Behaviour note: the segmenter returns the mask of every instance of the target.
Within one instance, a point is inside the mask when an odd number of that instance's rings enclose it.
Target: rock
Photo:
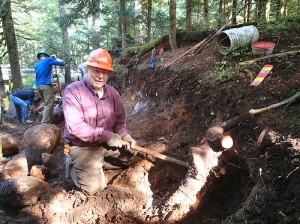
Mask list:
[[[51,153],[54,149],[59,143],[60,141],[61,133],[60,129],[56,126],[52,124],[38,124],[40,125],[33,126],[25,131],[22,138],[20,146],[21,151],[22,150],[26,148],[29,148],[34,150],[37,149],[42,150],[40,151]]]
[[[53,115],[53,124],[59,124],[63,122],[64,120],[64,115],[62,109],[55,107],[54,106]],[[38,120],[41,121],[43,117],[43,110],[40,110],[38,113]]]
[[[10,155],[15,154],[19,151],[18,144],[19,146],[19,141],[13,136],[11,134],[5,133],[0,133],[0,137],[2,144],[2,150],[3,156],[7,156]]]
[[[47,191],[49,187],[48,183],[37,178],[32,176],[22,176],[24,177],[15,178],[11,178],[0,183],[0,203],[12,206],[13,207],[21,207],[35,204],[38,200],[38,199],[43,193]]]
[[[27,176],[28,174],[28,163],[26,158],[25,151],[23,151],[12,158],[5,166],[5,170],[3,170],[3,173],[12,177]]]
[[[59,124],[63,122],[64,120],[64,115],[62,109],[56,107],[54,108],[53,117],[53,123],[55,124]]]
[[[42,165],[42,163],[41,156],[43,152],[44,154],[44,150],[31,148],[27,148],[23,150],[26,156],[27,161],[28,165],[28,170],[30,170],[32,166],[37,165]]]
[[[34,165],[33,167],[32,165],[30,172],[30,176],[33,176],[38,178],[42,180],[49,179],[51,175],[51,173],[49,169],[43,165]]]
[[[1,163],[0,164],[0,170],[1,172],[5,169],[5,165],[7,164]]]
[[[50,169],[53,169],[55,166],[56,161],[55,160],[55,156],[51,154],[46,153],[42,153],[42,161],[43,165]]]
[[[7,179],[12,178],[10,176],[2,172],[0,172],[0,182],[2,182]]]

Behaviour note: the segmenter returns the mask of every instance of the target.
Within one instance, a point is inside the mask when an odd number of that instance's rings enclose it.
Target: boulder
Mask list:
[[[3,171],[3,173],[12,177],[28,176],[28,170],[29,172],[27,159],[24,151],[22,151],[22,152],[13,157],[5,166],[5,168]]]
[[[32,176],[21,176],[23,177],[13,178],[7,179],[0,183],[0,203],[14,207],[22,207],[32,205],[36,203],[41,195],[49,189],[49,184],[44,181]]]
[[[8,133],[0,133],[0,138],[2,145],[2,150],[3,156],[6,156],[18,153],[19,149],[18,147],[19,143],[19,142],[15,137]]]
[[[64,121],[64,117],[63,110],[59,108],[55,107],[54,109],[53,116],[53,123],[55,124],[59,124],[63,122]]]
[[[52,124],[47,124],[43,123],[35,126],[33,126],[26,130],[23,135],[20,146],[21,151],[22,150],[26,148],[37,149],[38,149],[45,152],[51,153],[54,149],[59,143],[60,141],[61,133],[60,129],[56,126]]]
[[[2,172],[0,172],[0,182],[2,182],[7,179],[8,179],[12,178],[8,175]]]
[[[59,124],[63,122],[64,121],[64,117],[63,110],[58,107],[54,107],[53,114],[53,124]],[[41,110],[38,113],[38,120],[41,121],[43,117],[43,110]],[[41,108],[43,109],[43,107]]]
[[[44,166],[51,170],[55,168],[56,164],[55,156],[52,154],[47,153],[43,153],[42,156],[42,162]]]
[[[49,169],[43,165],[34,165],[33,167],[32,165],[30,172],[30,176],[33,176],[38,178],[42,180],[49,179],[51,177],[51,173]]]

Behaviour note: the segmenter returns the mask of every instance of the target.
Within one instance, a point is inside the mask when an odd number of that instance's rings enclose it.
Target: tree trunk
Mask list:
[[[126,15],[125,17],[126,7],[125,0],[120,0],[120,23],[121,29],[122,45],[122,52],[123,52],[127,49],[126,32]]]
[[[246,23],[247,23],[247,21],[249,11],[247,6],[244,11],[244,18],[243,22]],[[245,0],[244,7],[248,2],[248,0]]]
[[[186,2],[186,27],[187,31],[190,31],[192,27],[192,16],[191,18],[192,12],[192,0],[188,0],[184,1]]]
[[[209,11],[208,0],[204,0],[204,14],[205,28],[207,31],[209,28],[209,13],[208,13]]]
[[[93,30],[94,28],[92,35],[92,44],[93,50],[96,49],[98,49],[100,46],[100,10],[99,3],[100,2],[96,1],[94,3],[94,9],[92,13],[92,18]]]
[[[227,0],[223,0],[223,12],[224,20],[226,20],[231,16],[229,16],[228,1]]]
[[[151,26],[152,10],[152,0],[148,0],[147,3],[148,3],[147,6],[147,33],[146,40],[147,42],[150,41],[151,37]]]
[[[251,6],[250,1],[252,0],[247,0],[248,5],[247,8],[248,13],[247,14],[247,24],[250,20],[250,18]]]
[[[264,21],[265,21],[265,12],[264,8],[265,10],[265,5],[264,0],[258,0],[257,3],[257,17],[258,21],[260,19]]]
[[[3,76],[1,65],[0,64],[0,99],[4,97],[6,97],[5,86],[5,85],[4,81]],[[0,63],[1,64],[1,61]]]
[[[218,27],[221,27],[223,23],[223,9],[222,11],[223,4],[223,0],[219,0],[218,11],[219,14],[218,19]]]
[[[232,24],[235,25],[237,24],[236,16],[233,16],[236,15],[237,9],[237,0],[233,0],[232,3],[232,17],[233,15],[232,19]]]
[[[64,56],[65,68],[65,84],[67,85],[71,83],[71,77],[70,62],[71,62],[69,46],[69,39],[68,34],[67,25],[61,23],[60,26],[62,33],[62,39]],[[65,13],[65,7],[63,3],[60,6],[60,16],[63,17],[64,17]]]
[[[269,16],[270,18],[271,6],[271,0],[267,0],[266,3],[265,18],[268,23],[270,19]]]
[[[169,11],[169,40],[170,46],[172,51],[176,51],[177,47],[176,34],[176,0],[170,0]]]
[[[287,17],[287,5],[288,1],[286,0],[284,0],[284,4],[282,5],[284,5],[283,14],[284,17]]]
[[[3,29],[4,34],[7,46],[8,53],[11,70],[11,78],[13,85],[12,90],[13,92],[21,88],[22,86],[22,79],[20,69],[19,57],[17,43],[14,26],[11,9],[11,4],[10,0],[0,0],[1,9],[0,7],[2,21]]]
[[[2,97],[3,98],[7,97],[7,93],[5,91],[5,82],[3,78],[2,68],[1,67],[2,62],[0,59],[0,95],[1,105],[3,105],[0,108],[0,124],[3,124],[2,110],[5,111],[1,108],[5,108],[5,106],[2,101]],[[2,145],[1,138],[0,138],[0,156],[2,156],[4,155],[1,155],[2,153]]]
[[[281,14],[280,14],[281,0],[276,0],[275,3],[275,7],[274,11],[275,9],[276,20],[278,20],[279,19]]]

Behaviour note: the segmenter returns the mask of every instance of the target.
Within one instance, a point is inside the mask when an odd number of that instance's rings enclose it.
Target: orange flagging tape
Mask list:
[[[274,65],[267,64],[265,65],[264,66],[257,76],[249,86],[259,86],[261,83],[266,77],[271,70],[272,70],[273,66]]]

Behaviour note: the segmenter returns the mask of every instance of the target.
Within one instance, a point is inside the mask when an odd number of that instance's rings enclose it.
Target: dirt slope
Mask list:
[[[268,106],[288,98],[300,91],[300,56],[296,55],[260,61],[248,67],[237,66],[239,62],[254,58],[249,47],[226,57],[219,54],[214,41],[199,54],[193,57],[187,57],[167,68],[162,67],[192,47],[197,42],[185,41],[178,44],[182,47],[176,52],[172,52],[166,47],[164,53],[158,56],[155,70],[148,69],[149,55],[140,59],[136,66],[130,66],[127,74],[112,76],[111,83],[121,92],[128,114],[128,126],[139,145],[187,162],[193,167],[199,165],[191,158],[194,149],[203,150],[206,131],[211,127],[218,126],[236,119],[235,124],[224,133],[232,136],[234,143],[233,147],[225,151],[215,142],[210,143],[210,156],[201,151],[206,158],[205,163],[209,168],[207,177],[196,196],[195,206],[190,206],[185,214],[176,213],[183,204],[194,198],[190,195],[170,208],[171,199],[187,181],[189,176],[187,169],[178,165],[150,157],[142,160],[127,170],[111,171],[106,172],[109,182],[108,189],[89,198],[80,192],[70,189],[64,181],[64,158],[62,152],[56,155],[58,163],[57,168],[61,175],[48,181],[53,188],[35,205],[20,209],[16,211],[1,207],[2,223],[188,223],[300,223],[300,183],[299,173],[300,133],[299,102],[253,116],[248,115],[249,110]],[[300,48],[299,28],[277,32],[260,33],[260,38],[277,43],[273,54]],[[265,64],[273,64],[274,68],[259,87],[248,86]],[[20,137],[21,131],[17,132],[9,125],[2,129]],[[217,165],[209,164],[217,159]],[[195,182],[195,189],[201,182]],[[261,144],[256,143],[262,137]],[[24,130],[20,125],[17,129]]]
[[[266,59],[247,66],[239,66],[238,63],[255,58],[251,53],[250,47],[235,52],[227,57],[220,55],[216,47],[217,43],[213,42],[199,54],[193,57],[186,57],[167,68],[163,67],[194,45],[183,46],[187,43],[181,43],[182,47],[175,54],[169,51],[157,56],[158,62],[155,70],[149,69],[149,58],[142,60],[135,70],[129,71],[123,82],[122,90],[129,86],[134,96],[128,96],[128,90],[123,92],[127,98],[131,98],[135,103],[140,101],[142,109],[137,113],[129,117],[129,126],[135,136],[141,144],[150,147],[157,144],[164,144],[167,149],[164,153],[188,161],[190,147],[201,145],[204,133],[209,128],[237,117],[239,121],[238,125],[227,132],[234,138],[234,155],[225,152],[218,167],[211,174],[211,178],[207,183],[207,188],[199,194],[200,205],[187,216],[181,223],[220,223],[226,220],[230,223],[298,223],[300,214],[299,205],[299,135],[299,103],[289,104],[255,116],[249,116],[249,110],[262,108],[289,98],[300,91],[300,67],[299,63],[300,55],[296,55]],[[291,51],[299,50],[299,30],[286,28],[279,31],[260,32],[260,40],[271,41],[276,43],[273,54]],[[158,198],[170,190],[175,178],[170,178],[170,173],[163,172],[167,165],[162,162],[155,165],[156,169],[162,171],[155,178],[155,186]],[[249,85],[266,63],[274,66],[272,71],[260,86],[254,87]],[[260,136],[264,136],[261,144],[256,144]]]

